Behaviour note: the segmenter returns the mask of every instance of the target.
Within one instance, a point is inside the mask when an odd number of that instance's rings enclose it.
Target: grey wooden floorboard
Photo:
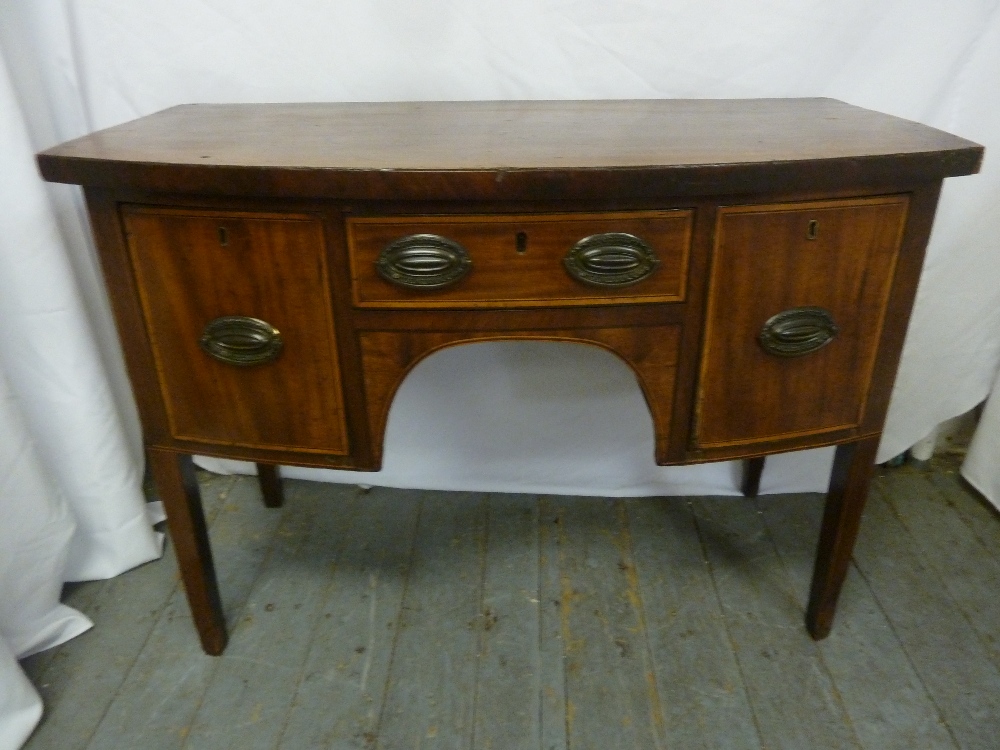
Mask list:
[[[947,461],[933,461],[934,470],[927,472],[926,476],[930,484],[944,494],[949,500],[949,506],[967,525],[973,536],[980,540],[989,555],[993,555],[995,550],[1000,549],[1000,510],[992,506],[958,475],[953,459]]]
[[[178,585],[176,564],[168,548],[166,558],[148,563],[111,580],[80,585],[79,589],[90,588],[93,595],[74,597],[74,602],[95,622],[95,628],[57,649],[42,671],[31,676],[43,699],[45,710],[42,721],[26,746],[32,750],[84,748],[88,746],[98,726],[118,695],[120,687],[146,643],[164,608]],[[228,481],[218,492],[206,492],[205,505],[210,514],[217,514],[225,498]]]
[[[646,616],[647,635],[656,669],[657,687],[664,714],[667,747],[715,750],[734,748],[759,748],[761,743],[720,606],[702,550],[688,503],[682,498],[644,498],[626,502],[635,554],[635,574]]]
[[[562,631],[566,658],[567,730],[568,745],[575,750],[617,748],[664,748],[664,721],[657,689],[657,681],[646,638],[641,599],[633,576],[629,574],[634,565],[627,522],[622,511],[624,502],[590,498],[570,498],[553,501],[560,511],[559,538]]]
[[[242,615],[232,633],[226,652],[220,658],[182,747],[204,750],[217,748],[268,749],[276,747],[308,652],[310,638],[328,585],[330,568],[348,539],[351,520],[358,506],[355,487],[339,485],[296,484],[287,494],[283,517],[267,562],[254,583]]]
[[[566,719],[566,658],[562,634],[561,601],[561,581],[559,565],[560,520],[559,509],[550,498],[542,497],[538,499],[539,513],[539,560],[538,565],[539,587],[539,667],[541,696],[539,725],[540,739],[539,750],[564,750],[567,746]]]
[[[177,585],[146,644],[120,688],[114,702],[99,725],[89,746],[94,750],[129,749],[141,747],[145,750],[165,750],[181,747],[190,729],[191,722],[219,660],[202,653],[183,588]],[[228,625],[232,629],[241,616],[246,599],[270,547],[281,518],[281,511],[264,508],[255,477],[239,478],[231,488],[210,525],[210,534]],[[169,546],[169,557],[163,561],[176,573],[176,562]],[[203,486],[203,495],[210,495]]]
[[[106,581],[89,581],[69,583],[64,585],[61,599],[63,603],[86,614],[100,596]],[[223,497],[227,496],[232,484],[236,481],[236,477],[213,475],[203,471],[202,476],[204,483],[202,487],[203,499],[206,515],[216,513]],[[57,647],[25,658],[21,663],[26,672],[32,679],[41,680],[51,660],[65,658],[67,649]],[[147,489],[152,500],[152,487]]]
[[[539,646],[540,599],[537,497],[516,495],[489,495],[487,510],[487,551],[483,581],[482,607],[476,626],[479,638],[476,682],[476,710],[472,747],[478,750],[506,750],[510,748],[538,748],[540,743],[541,685]]]
[[[829,637],[819,643],[820,653],[842,699],[862,745],[869,750],[899,750],[952,748],[956,745],[871,590],[853,565],[844,586],[833,631]],[[786,571],[793,583],[800,607],[805,610],[822,513],[823,497],[819,495],[761,497],[757,502]]]
[[[934,573],[913,538],[882,497],[883,485],[877,483],[866,512],[866,523],[854,555],[857,566],[874,592],[920,677],[959,744],[964,748],[979,748],[995,750],[1000,732],[1000,675],[988,652],[975,637],[970,637],[971,625],[948,592],[941,578]]]
[[[406,589],[381,718],[376,733],[378,747],[393,750],[401,748],[438,747],[465,748],[470,746],[474,720],[474,680],[479,642],[477,628],[482,612],[482,581],[485,559],[485,497],[477,493],[425,493],[417,535],[414,557]]]
[[[253,478],[201,478],[227,617],[235,625],[230,653],[244,660],[201,655],[168,545],[168,557],[112,580],[75,586],[66,600],[94,618],[98,629],[25,664],[47,701],[47,717],[26,748],[175,748],[184,741],[196,750],[230,746],[222,728],[240,745],[285,748],[528,748],[785,747],[804,748],[996,748],[1000,729],[1000,671],[996,663],[996,578],[1000,557],[1000,518],[950,472],[901,469],[877,477],[831,637],[813,645],[801,624],[821,508],[819,497],[695,500],[693,515],[684,499],[615,501],[557,498],[532,498],[375,490],[358,500],[355,516],[339,498],[355,489],[291,482],[286,511],[264,509]],[[726,689],[733,674],[748,688]],[[631,729],[620,725],[631,710]]]
[[[388,669],[409,568],[420,505],[420,492],[374,488],[362,497],[346,548],[330,572],[330,578],[305,665],[279,745],[290,750],[310,748],[367,749],[373,745],[388,676]]]
[[[766,748],[828,748],[842,750],[861,746],[838,692],[822,660],[818,647],[802,628],[803,611],[755,503],[731,499],[695,499],[693,503],[699,534],[707,555],[762,740]]]
[[[80,611],[85,614],[93,607],[105,585],[106,581],[89,581],[68,583],[64,584],[60,598],[63,603]],[[43,683],[51,665],[65,659],[70,652],[69,647],[56,647],[26,657],[21,661],[21,665],[27,675],[38,685]],[[58,673],[58,665],[53,670]]]
[[[882,492],[894,512],[916,541],[927,563],[941,579],[951,597],[966,616],[973,631],[989,654],[995,666],[1000,666],[1000,597],[986,592],[1000,592],[1000,559],[990,554],[978,537],[954,508],[960,504],[970,504],[976,501],[955,484],[949,493],[930,481],[926,473],[902,470],[893,473],[892,493]]]
[[[95,730],[114,700],[120,686],[146,641],[176,583],[175,568],[166,561],[145,564],[130,572],[126,578],[120,577],[107,582],[87,613],[95,623],[95,628],[62,647],[61,658],[50,663],[45,675],[35,681],[46,708],[42,722],[33,735],[29,746],[34,750],[49,748],[68,750],[87,747]]]

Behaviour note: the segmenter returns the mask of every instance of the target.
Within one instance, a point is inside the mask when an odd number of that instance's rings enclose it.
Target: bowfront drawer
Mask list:
[[[348,218],[347,233],[351,260],[354,304],[360,307],[399,308],[456,308],[611,304],[683,301],[693,212],[686,210],[590,214],[385,217]]]
[[[321,221],[308,215],[223,212],[127,206],[122,209],[128,244],[172,437],[204,443],[296,450],[342,455],[349,453],[333,321],[329,301],[326,253]]]
[[[716,231],[697,405],[696,445],[704,449],[854,429],[861,425],[878,348],[908,205],[906,196],[791,204],[725,207],[720,209]]]

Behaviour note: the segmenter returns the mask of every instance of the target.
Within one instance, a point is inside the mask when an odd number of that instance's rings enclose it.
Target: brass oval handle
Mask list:
[[[651,247],[641,239],[628,233],[602,233],[582,239],[572,248],[564,259],[564,266],[571,277],[586,284],[608,287],[622,287],[638,283],[653,273],[659,264]]]
[[[471,269],[471,259],[467,251],[459,243],[439,235],[429,234],[414,234],[394,241],[383,249],[376,262],[377,273],[384,279],[401,287],[416,290],[433,290],[448,286],[461,280]]]
[[[797,357],[816,351],[832,341],[839,331],[829,312],[821,307],[796,307],[776,314],[765,323],[758,338],[763,349],[770,354],[782,357]]]
[[[278,357],[283,347],[283,342],[280,332],[268,323],[260,319],[243,316],[225,316],[214,319],[207,324],[199,341],[200,347],[209,355],[218,361],[239,366],[254,366],[272,361]]]

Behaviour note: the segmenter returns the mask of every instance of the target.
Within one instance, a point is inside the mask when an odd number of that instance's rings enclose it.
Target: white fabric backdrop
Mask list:
[[[23,641],[8,628],[30,628],[29,610],[73,618],[52,599],[60,580],[108,576],[155,556],[159,548],[142,507],[138,429],[76,188],[40,185],[30,162],[31,151],[182,102],[681,97],[829,96],[937,126],[983,143],[988,149],[983,174],[946,184],[880,455],[887,459],[921,438],[939,422],[969,409],[988,394],[1000,357],[1000,268],[995,217],[1000,203],[1000,171],[994,153],[1000,144],[1000,0],[967,0],[957,3],[848,0],[706,0],[696,3],[580,0],[340,0],[177,0],[161,3],[114,0],[40,0],[0,3],[0,82],[0,366],[13,394],[0,414],[0,496],[5,519],[56,519],[67,506],[75,526],[63,516],[64,545],[42,540],[30,553],[7,554],[7,539],[53,539],[51,533],[24,525],[0,539],[0,593],[45,568],[45,594],[30,604],[0,597],[0,750],[17,746],[38,709],[5,654],[24,655]],[[390,417],[385,470],[378,476],[328,472],[335,480],[408,486],[608,494],[735,493],[736,470],[730,465],[665,470],[652,464],[652,428],[631,373],[609,354],[581,347],[522,344],[476,345],[444,351],[420,365],[404,385]],[[769,462],[763,491],[824,488],[830,451],[817,451],[806,461],[781,456]],[[980,485],[1000,495],[995,455],[1000,442],[1000,408],[992,408],[972,458]]]
[[[53,646],[90,628],[89,619],[58,603],[63,581],[110,577],[160,555],[160,544],[150,525],[140,484],[142,468],[134,439],[131,451],[119,414],[129,415],[127,400],[116,406],[109,391],[109,379],[54,210],[54,204],[36,174],[28,132],[5,66],[0,66],[0,369],[0,673],[0,748],[16,747],[30,734],[41,712],[41,702],[13,660]],[[76,242],[72,250],[86,252],[87,244]]]

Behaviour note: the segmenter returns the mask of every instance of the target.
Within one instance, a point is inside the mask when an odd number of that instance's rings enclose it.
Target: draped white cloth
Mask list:
[[[33,151],[182,102],[468,99],[829,96],[940,127],[988,146],[982,175],[949,181],[944,192],[879,458],[902,452],[939,422],[969,409],[988,395],[1000,360],[1000,235],[993,228],[1000,201],[1000,170],[993,152],[1000,146],[1000,0],[967,0],[963,3],[845,0],[714,0],[680,4],[638,0],[618,4],[587,0],[340,0],[175,0],[169,3],[124,3],[117,0],[39,0],[0,6],[0,451],[0,750],[18,747],[39,716],[40,705],[12,659],[74,635],[88,623],[57,603],[60,582],[110,576],[159,554],[139,490],[143,463],[138,428],[77,188],[42,185],[33,169]],[[326,472],[325,479],[404,486],[614,495],[637,494],[735,493],[734,465],[665,469],[652,464],[652,427],[632,374],[609,354],[583,347],[521,343],[479,345],[447,350],[422,363],[404,384],[390,416],[385,468],[379,476]],[[1000,400],[991,401],[966,472],[978,486],[1000,501]],[[824,488],[830,452],[769,461],[764,492]]]
[[[89,260],[84,254],[75,267],[69,252],[86,253],[88,248],[78,228],[71,251],[56,219],[57,204],[38,179],[32,158],[33,146],[22,115],[23,111],[5,67],[0,67],[0,323],[0,748],[18,747],[36,725],[42,708],[38,697],[13,660],[49,648],[90,628],[90,620],[58,602],[63,581],[110,577],[158,556],[161,546],[150,525],[140,484],[142,468],[136,439],[130,441],[121,421],[132,418],[128,400],[116,403],[111,394],[108,360],[120,359],[108,334],[98,334],[81,293],[80,272]],[[69,201],[69,221],[82,226]],[[95,320],[107,332],[107,314]],[[6,25],[2,52],[8,54]]]

